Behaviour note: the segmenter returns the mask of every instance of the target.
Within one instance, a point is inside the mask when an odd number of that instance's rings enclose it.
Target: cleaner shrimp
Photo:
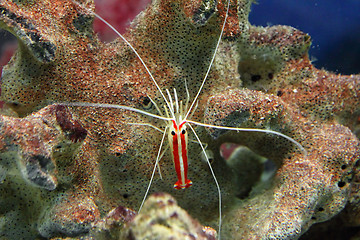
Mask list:
[[[218,197],[218,238],[221,239],[222,211],[222,198],[220,185],[216,177],[208,156],[205,145],[200,139],[193,126],[233,131],[257,132],[277,135],[288,140],[297,146],[300,150],[306,154],[306,151],[302,145],[287,135],[272,130],[252,128],[242,128],[212,125],[196,121],[189,119],[192,115],[197,107],[198,100],[201,93],[207,80],[222,38],[229,12],[230,4],[230,0],[228,0],[226,6],[226,13],[222,25],[220,35],[219,35],[208,67],[194,98],[190,102],[190,97],[189,90],[185,81],[186,97],[185,101],[179,99],[178,93],[175,88],[171,91],[167,89],[163,90],[155,79],[152,73],[143,59],[138,52],[126,38],[116,30],[113,26],[100,16],[89,9],[84,8],[103,22],[119,36],[128,46],[142,64],[159,93],[165,104],[160,107],[153,99],[148,96],[151,102],[155,107],[158,113],[156,114],[143,110],[129,106],[101,103],[77,102],[62,102],[63,105],[78,107],[113,108],[130,111],[145,115],[165,122],[165,128],[161,129],[150,124],[142,123],[129,123],[132,124],[152,127],[162,133],[162,137],[150,179],[146,191],[139,209],[140,212],[149,193],[157,168],[160,172],[159,163],[166,150],[170,149],[175,170],[177,176],[177,180],[173,185],[175,189],[187,189],[193,184],[188,175],[188,145],[189,139],[188,135],[190,131],[196,139],[192,140],[199,145],[204,156],[212,176],[216,185]],[[166,137],[168,140],[168,147],[164,148]],[[73,0],[73,3],[83,8],[82,5]],[[164,107],[164,111],[160,111],[161,107]]]

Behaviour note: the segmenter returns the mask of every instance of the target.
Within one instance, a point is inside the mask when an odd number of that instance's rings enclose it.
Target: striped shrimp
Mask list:
[[[208,77],[222,38],[228,16],[230,4],[230,0],[227,3],[226,14],[223,21],[221,31],[205,75],[202,80],[201,84],[194,98],[190,102],[190,96],[188,88],[185,81],[186,96],[186,100],[180,100],[176,89],[171,90],[165,89],[165,91],[161,88],[141,56],[128,40],[119,33],[115,28],[99,15],[87,9],[90,13],[94,15],[104,23],[118,35],[130,48],[135,54],[142,64],[165,103],[164,106],[160,106],[152,99],[148,96],[150,100],[157,109],[158,114],[154,114],[143,110],[128,106],[102,103],[74,102],[65,102],[61,104],[71,106],[109,108],[113,108],[131,111],[164,121],[165,125],[164,130],[150,124],[138,123],[130,123],[130,124],[150,126],[162,133],[162,137],[148,186],[139,209],[140,212],[150,190],[157,168],[160,172],[159,163],[165,151],[169,148],[172,158],[177,177],[177,181],[172,185],[176,189],[186,189],[192,186],[191,176],[188,176],[188,152],[189,132],[191,132],[195,138],[193,141],[199,145],[215,182],[218,196],[218,232],[219,240],[221,235],[222,215],[222,202],[221,189],[209,159],[205,146],[200,139],[193,126],[234,131],[258,132],[272,134],[282,137],[293,143],[302,151],[306,154],[306,150],[296,141],[290,137],[281,133],[270,130],[251,128],[242,128],[223,126],[212,125],[196,121],[190,119],[197,105],[198,100]],[[78,2],[72,1],[77,5],[82,7]],[[159,109],[164,108],[164,113]],[[168,145],[165,143],[167,138]]]

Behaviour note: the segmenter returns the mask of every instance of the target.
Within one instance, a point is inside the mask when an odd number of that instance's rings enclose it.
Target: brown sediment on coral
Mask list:
[[[301,233],[301,229],[308,228],[314,223],[324,221],[340,212],[345,206],[352,188],[353,177],[358,159],[359,149],[359,141],[348,128],[334,122],[316,124],[312,119],[303,117],[300,111],[293,112],[293,104],[288,104],[279,97],[249,90],[240,90],[236,91],[229,91],[211,98],[208,116],[212,116],[217,121],[209,123],[223,124],[236,123],[236,120],[246,122],[246,127],[255,127],[271,125],[279,127],[278,131],[293,137],[307,149],[308,155],[296,151],[292,153],[287,150],[291,148],[286,140],[263,136],[262,145],[256,144],[250,134],[225,133],[222,137],[218,130],[213,132],[214,137],[220,135],[220,144],[222,139],[249,146],[252,150],[273,160],[279,167],[275,178],[274,187],[266,192],[246,200],[242,206],[232,212],[233,216],[228,218],[228,225],[231,237],[252,236],[263,238],[269,236],[281,239],[289,236],[294,237]],[[241,219],[241,228],[233,223],[231,219]],[[268,225],[272,228],[264,227]]]
[[[75,154],[74,151],[86,137],[87,131],[80,125],[78,121],[74,119],[66,107],[57,105],[52,105],[23,119],[5,116],[1,116],[1,137],[0,150],[2,154],[2,162],[10,166],[17,166],[26,180],[39,187],[49,190],[54,190],[57,186],[57,178],[58,170],[56,169],[57,161],[61,161],[61,154]],[[60,114],[62,116],[60,122],[58,117]],[[67,127],[65,130],[63,126],[64,123]],[[55,155],[59,151],[63,153]]]
[[[279,26],[263,27],[250,27],[248,41],[255,45],[260,47],[271,46],[275,46],[281,50],[288,50],[294,47],[299,48],[304,45],[305,46],[309,46],[311,39],[309,35],[305,34],[299,30],[288,26],[284,26],[278,25]],[[303,54],[306,52],[302,49],[299,49]]]
[[[6,224],[6,229],[2,230],[2,234],[10,239],[25,238],[33,238],[39,234],[38,231],[30,227],[31,223],[26,216],[30,216],[38,221],[49,206],[56,197],[59,192],[56,190],[70,184],[72,177],[69,170],[74,166],[73,159],[82,143],[87,136],[87,132],[73,116],[66,107],[58,105],[50,105],[24,118],[20,118],[4,116],[0,116],[0,152],[1,166],[0,170],[1,176],[1,188],[0,188],[2,199],[1,209],[4,213],[4,221]],[[62,116],[60,122],[58,116]],[[22,222],[26,224],[19,224]]]
[[[10,192],[15,198],[11,207],[0,206],[9,224],[2,232],[10,238],[16,236],[15,227],[27,229],[31,236],[41,235],[45,237],[85,235],[117,208],[124,209],[124,217],[112,218],[106,231],[117,225],[116,231],[121,231],[124,221],[133,227],[133,211],[139,208],[152,172],[162,134],[150,127],[128,123],[146,123],[164,129],[165,123],[140,114],[119,109],[84,107],[69,107],[70,111],[63,105],[46,105],[56,102],[80,102],[120,104],[159,114],[149,97],[163,110],[164,100],[147,72],[132,50],[120,39],[108,44],[100,42],[91,27],[93,15],[84,8],[70,1],[43,1],[21,2],[3,1],[0,5],[0,24],[19,38],[19,49],[2,73],[1,97],[21,118],[2,116],[0,144],[2,154],[19,156],[0,163],[11,170],[13,165],[23,166],[31,163],[32,178],[20,173],[14,177],[1,167],[1,177],[5,182],[0,187],[5,199]],[[223,236],[230,238],[298,238],[315,223],[329,220],[348,206],[354,223],[358,224],[358,177],[359,141],[353,133],[358,126],[360,98],[360,75],[342,76],[314,68],[306,55],[312,41],[308,35],[289,26],[252,27],[247,19],[252,1],[231,1],[223,40],[192,119],[202,122],[219,125],[269,129],[288,135],[303,145],[307,151],[307,156],[292,143],[276,135],[196,128],[200,139],[207,144],[207,151],[213,155],[211,162],[221,187],[224,206]],[[196,95],[213,53],[224,20],[227,1],[218,1],[205,9],[204,1],[163,1],[157,0],[137,17],[125,36],[140,54],[162,90],[176,88],[180,100],[187,100],[185,79],[192,98]],[[176,176],[169,151],[165,152],[160,162],[162,178],[156,176],[150,192],[167,192],[175,197],[179,205],[204,224],[210,224],[216,229],[218,218],[218,195],[212,176],[197,144],[189,142],[189,176],[195,184],[182,192],[172,189]],[[254,164],[248,173],[233,168],[240,165],[241,156],[235,157],[230,165],[221,157],[219,151],[221,144],[231,142],[244,145],[256,153],[272,160],[277,166],[276,173],[267,184],[239,180],[241,174],[257,173],[258,180],[264,169],[262,163]],[[31,200],[28,206],[22,206],[16,185],[32,193],[26,198]],[[39,204],[43,206],[31,220],[27,218],[26,209],[36,209]],[[162,206],[153,206],[152,211],[162,216]],[[240,182],[247,184],[241,192],[234,184]],[[12,211],[20,216],[18,221],[8,217]],[[149,226],[140,224],[143,232],[152,231]],[[92,1],[86,3],[86,8],[95,9]]]

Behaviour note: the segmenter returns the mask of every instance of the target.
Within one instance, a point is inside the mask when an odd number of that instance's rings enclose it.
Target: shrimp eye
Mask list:
[[[175,131],[171,131],[171,134],[174,136],[175,135]]]
[[[184,128],[182,131],[182,134],[185,134],[186,132],[186,130]]]

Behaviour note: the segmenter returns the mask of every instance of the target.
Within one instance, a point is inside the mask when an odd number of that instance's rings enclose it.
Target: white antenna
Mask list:
[[[222,216],[222,211],[221,206],[222,208],[222,202],[221,191],[220,186],[217,180],[214,172],[211,166],[211,164],[208,157],[204,147],[194,129],[189,123],[188,125],[194,134],[196,138],[196,139],[200,146],[203,152],[210,170],[216,185],[218,191],[219,207],[219,222],[218,239],[220,240],[221,238],[221,234]]]
[[[212,66],[215,59],[216,54],[220,44],[225,27],[228,16],[230,4],[230,0],[228,0],[227,9],[223,24],[219,38],[217,42],[215,50],[208,68],[204,78],[200,87],[194,99],[189,108],[187,113],[184,118],[186,120],[191,111],[200,94],[208,76]]]
[[[161,116],[154,114],[135,108],[127,106],[122,105],[108,104],[95,103],[81,102],[61,102],[57,104],[69,106],[89,107],[108,108],[122,109],[131,111],[146,115],[152,117],[163,120],[170,121],[173,119],[171,118]]]
[[[145,63],[139,54],[126,38],[121,34],[109,23],[99,15],[87,8],[82,6],[81,4],[73,0],[71,0],[74,4],[81,7],[95,16],[99,19],[105,24],[112,30],[128,45],[138,58],[141,62],[144,67],[148,73],[150,77],[162,96],[164,100],[168,106],[174,118],[175,118],[174,112],[170,106],[170,104],[167,100],[160,87],[153,76]]]
[[[161,156],[161,151],[168,128],[167,126],[164,131],[160,145],[157,156],[155,165],[153,169],[149,184],[148,185],[146,192],[141,204],[138,212],[140,213],[141,210],[143,206],[150,189],[152,182],[154,178],[155,172],[160,160]]]
[[[286,139],[294,143],[304,154],[306,158],[308,155],[307,150],[298,142],[292,138],[282,133],[271,130],[264,129],[250,128],[242,128],[232,127],[220,126],[202,123],[190,120],[186,120],[186,122],[195,124],[195,125],[212,128],[219,129],[235,131],[252,132],[259,132],[268,133],[272,134],[277,135]]]

